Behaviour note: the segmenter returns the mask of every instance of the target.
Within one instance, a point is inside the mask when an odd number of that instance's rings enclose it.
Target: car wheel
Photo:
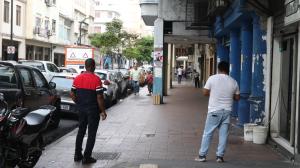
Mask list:
[[[61,116],[60,100],[59,100],[55,103],[54,107],[55,105],[56,109],[53,115],[49,126],[51,129],[55,129],[58,128],[60,122]]]

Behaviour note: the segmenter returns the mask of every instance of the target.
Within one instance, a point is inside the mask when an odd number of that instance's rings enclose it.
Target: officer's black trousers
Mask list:
[[[94,110],[90,111],[80,111],[79,114],[79,128],[76,139],[75,155],[81,155],[82,149],[82,145],[84,137],[86,133],[86,129],[88,128],[88,136],[85,150],[83,156],[86,157],[90,157],[92,153],[93,147],[94,149],[95,140],[100,119],[99,110]]]

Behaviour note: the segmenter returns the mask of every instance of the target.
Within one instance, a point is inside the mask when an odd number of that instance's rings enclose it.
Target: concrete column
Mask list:
[[[250,99],[251,101],[251,105],[250,118],[251,122],[262,122],[264,117],[263,111],[264,111],[265,102],[264,81],[263,66],[264,56],[266,53],[266,41],[262,39],[263,34],[261,29],[260,26],[259,18],[260,17],[255,14],[253,16],[253,67],[252,72],[253,72],[252,76],[251,95]]]
[[[26,59],[26,47],[25,40],[22,40],[19,44],[18,53],[18,57],[19,61],[21,59]]]
[[[186,60],[184,60],[183,63],[183,68],[185,71],[186,67]]]
[[[172,54],[172,79],[175,79],[176,63],[176,53],[175,55],[176,50],[176,46],[174,43],[172,46],[172,51],[173,49]]]
[[[163,61],[157,61],[156,58],[154,58],[154,77],[153,90],[153,94],[156,95],[160,96],[160,103],[163,103],[163,80],[162,76],[163,72]],[[154,57],[155,57],[158,55],[162,55],[163,53],[163,27],[164,23],[162,18],[157,18],[154,24]]]
[[[237,82],[239,86],[240,83],[240,75],[241,57],[241,52],[239,35],[239,31],[237,30],[232,30],[230,33],[230,56],[230,76],[234,78]],[[232,116],[237,117],[238,115],[238,103],[239,102],[235,101],[233,107]]]
[[[225,46],[223,46],[222,42],[222,38],[218,38],[217,41],[217,63],[222,62],[220,61],[224,61],[229,62],[229,52]]]
[[[241,54],[242,62],[241,73],[240,84],[241,100],[240,98],[238,112],[239,124],[242,125],[249,122],[250,120],[250,104],[248,100],[249,97],[251,93],[251,89],[252,71],[252,46],[253,40],[252,25],[250,21],[246,20],[242,23],[241,32],[241,40],[242,40],[241,44],[241,48],[242,56]]]
[[[167,89],[170,89],[171,87],[171,81],[172,83],[171,78],[172,68],[171,70],[172,66],[171,68],[172,62],[172,44],[168,44],[168,60],[167,64],[168,68],[167,74],[166,78],[167,76]]]

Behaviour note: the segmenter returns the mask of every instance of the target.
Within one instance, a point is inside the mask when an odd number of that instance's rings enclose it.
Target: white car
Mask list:
[[[39,69],[43,74],[49,83],[50,81],[51,80],[53,76],[58,75],[56,74],[60,73],[59,68],[53,63],[48,61],[32,60],[20,60],[19,63],[22,64],[34,67]]]

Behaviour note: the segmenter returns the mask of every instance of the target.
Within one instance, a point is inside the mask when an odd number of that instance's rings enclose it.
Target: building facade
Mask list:
[[[165,66],[173,63],[167,58],[180,46],[178,41],[194,41],[195,50],[194,53],[194,68],[200,71],[204,83],[207,77],[215,73],[216,63],[222,61],[226,61],[230,63],[230,75],[239,83],[241,94],[241,101],[235,102],[232,115],[238,118],[239,125],[241,126],[245,123],[255,123],[266,126],[269,130],[269,143],[273,145],[276,149],[282,149],[291,160],[299,160],[300,144],[300,115],[299,111],[300,99],[300,80],[299,76],[300,68],[299,49],[299,24],[300,18],[299,1],[295,0],[276,0],[268,1],[242,0],[235,0],[231,1],[219,0],[204,1],[199,0],[163,1],[152,1],[147,0],[141,1],[142,15],[146,23],[155,25],[155,30],[154,59],[158,56],[163,56],[163,62],[155,62],[154,73],[155,77],[154,84],[154,93],[162,97],[165,88],[164,85],[169,80]],[[210,22],[201,21],[196,23],[189,17],[190,13],[194,13],[194,19],[202,15],[200,11],[207,13],[201,18],[209,18]],[[208,26],[209,34],[196,35],[206,26]],[[203,36],[209,37],[214,39],[214,44],[207,41],[203,41]],[[192,33],[193,37],[189,36],[182,37],[183,33]],[[199,28],[197,32],[191,31]],[[181,23],[176,23],[176,21],[181,21]],[[180,34],[181,38],[177,39]]]
[[[23,59],[26,57],[25,53],[25,49],[26,27],[26,0],[14,0],[13,3],[13,10],[11,7],[12,2],[9,0],[5,0],[0,2],[0,9],[1,7],[0,14],[0,59],[3,60],[7,60],[8,58],[7,50],[8,46],[14,46],[15,48],[15,57],[18,58]],[[11,23],[13,26],[13,39],[11,42]],[[13,18],[11,18],[11,11],[13,11]]]
[[[11,22],[11,0],[0,1],[1,12],[0,13],[1,19],[0,30],[1,34],[0,39],[1,48],[0,51],[2,60],[8,59],[7,46],[15,46],[16,50],[16,56],[18,59],[41,60],[51,61],[55,63],[59,66],[64,66],[65,53],[64,48],[68,45],[90,45],[88,34],[93,32],[94,13],[95,1],[93,0],[84,1],[78,0],[74,1],[70,0],[14,0],[13,15],[13,41],[10,40]]]

